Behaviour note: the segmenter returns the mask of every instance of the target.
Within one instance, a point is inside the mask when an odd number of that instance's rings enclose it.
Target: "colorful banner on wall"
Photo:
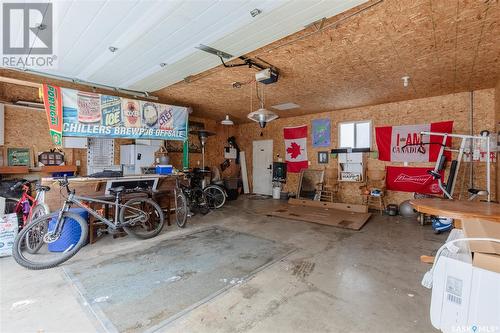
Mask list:
[[[330,142],[331,130],[330,119],[313,119],[312,122],[312,143],[313,147],[330,147]]]
[[[307,150],[307,124],[302,126],[294,127],[290,127],[284,128],[284,132],[285,150],[286,156],[285,160],[287,163],[287,172],[293,173],[297,173],[304,169],[308,169]]]
[[[56,124],[60,125],[62,136],[85,137],[97,137],[120,138],[174,140],[186,141],[187,137],[188,113],[188,108],[139,100],[130,99],[107,95],[85,92],[48,85],[43,85],[44,102],[51,128],[57,134]],[[56,116],[60,121],[62,113],[62,121],[52,123]],[[54,100],[54,96],[58,96],[59,100]]]
[[[453,121],[447,121],[428,124],[397,126],[376,127],[376,138],[379,154],[379,160],[398,162],[433,162],[437,160],[443,138],[440,136],[420,136],[420,132],[425,131],[429,132],[452,133],[453,127]],[[447,138],[446,146],[451,146],[451,138]],[[420,146],[421,141],[425,143],[437,143],[433,144]],[[449,161],[451,152],[445,152]]]
[[[63,119],[62,100],[61,91],[60,87],[44,84],[42,88],[43,98],[45,108],[47,116],[49,127],[49,132],[54,145],[58,146],[62,146],[62,137]]]
[[[425,194],[441,195],[442,192],[438,185],[437,179],[435,181],[432,176],[428,174],[428,170],[433,170],[433,167],[410,167],[388,166],[387,169],[386,182],[386,186],[388,190],[408,192],[415,192]],[[440,172],[443,179],[444,177],[444,172]]]

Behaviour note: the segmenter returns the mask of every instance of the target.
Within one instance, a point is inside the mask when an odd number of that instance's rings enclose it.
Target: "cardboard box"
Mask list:
[[[474,254],[473,262],[473,266],[495,272],[500,273],[500,255],[480,253],[479,252]]]
[[[465,237],[483,237],[499,239],[500,241],[500,222],[490,221],[475,219],[463,219],[462,222]],[[473,241],[469,243],[471,252],[489,253],[494,254],[500,255],[500,243],[480,241]]]

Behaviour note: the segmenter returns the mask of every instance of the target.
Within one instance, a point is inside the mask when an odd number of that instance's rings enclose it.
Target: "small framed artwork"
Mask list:
[[[30,149],[28,148],[8,148],[7,151],[7,158],[8,166],[30,166]]]
[[[318,164],[328,164],[328,151],[319,151],[318,154]]]

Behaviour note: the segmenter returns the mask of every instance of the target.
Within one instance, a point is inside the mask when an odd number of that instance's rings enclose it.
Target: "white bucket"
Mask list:
[[[280,199],[281,187],[282,186],[279,186],[275,187],[277,186],[273,187],[273,199]]]

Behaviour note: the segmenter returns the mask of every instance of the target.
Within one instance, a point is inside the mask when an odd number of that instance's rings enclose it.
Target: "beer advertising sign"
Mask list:
[[[376,140],[379,153],[379,160],[398,162],[433,162],[437,160],[443,139],[441,136],[432,136],[420,135],[421,132],[429,132],[452,133],[453,125],[453,121],[447,121],[428,124],[376,127]],[[451,145],[451,138],[447,138],[446,144],[449,148]],[[449,156],[449,151],[444,154]]]
[[[44,85],[44,98],[51,134],[55,131],[56,124],[60,124],[62,136],[146,139],[175,140],[185,141],[187,137],[188,110],[184,107],[162,104],[153,102],[122,98],[120,97],[80,91]],[[59,104],[52,102],[51,87],[61,99]],[[54,119],[60,119],[59,123]],[[58,114],[58,110],[63,111]]]
[[[434,169],[431,167],[407,167],[387,166],[386,184],[388,190],[408,192],[413,192],[427,194],[440,195],[442,192],[438,185],[438,182],[427,172]],[[440,172],[442,177],[444,177],[444,171]]]
[[[50,135],[53,142],[55,146],[62,146],[62,118],[63,120],[62,111],[62,103],[61,88],[52,85],[44,84],[42,87],[44,106],[46,111],[49,128]]]

